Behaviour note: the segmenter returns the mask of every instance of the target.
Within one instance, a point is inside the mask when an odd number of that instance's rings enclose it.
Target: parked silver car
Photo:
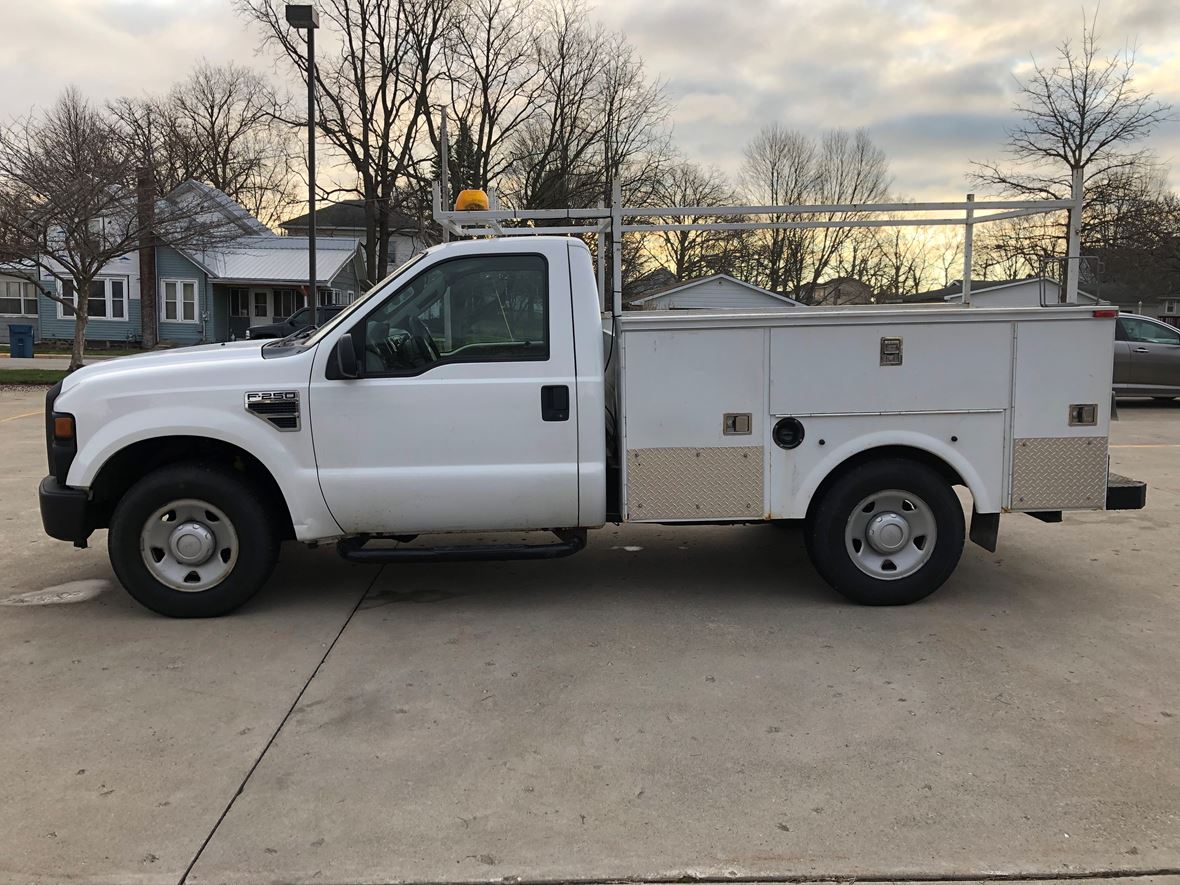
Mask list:
[[[1119,396],[1150,396],[1163,399],[1180,398],[1180,330],[1157,320],[1132,314],[1122,314],[1117,318],[1114,364],[1114,393]]]

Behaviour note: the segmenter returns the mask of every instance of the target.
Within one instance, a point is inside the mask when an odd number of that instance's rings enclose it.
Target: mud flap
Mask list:
[[[997,550],[1000,513],[981,514],[973,508],[972,516],[969,533],[969,537],[972,542],[993,553]]]

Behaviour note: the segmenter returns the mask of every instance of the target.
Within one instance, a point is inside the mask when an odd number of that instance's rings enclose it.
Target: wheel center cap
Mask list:
[[[910,528],[908,522],[900,515],[894,512],[884,512],[874,517],[868,525],[866,534],[868,542],[873,549],[882,554],[894,553],[903,547],[910,539]]]
[[[203,524],[196,522],[185,522],[177,527],[170,536],[169,543],[172,553],[177,560],[188,565],[200,564],[210,558],[216,545],[212,532]]]

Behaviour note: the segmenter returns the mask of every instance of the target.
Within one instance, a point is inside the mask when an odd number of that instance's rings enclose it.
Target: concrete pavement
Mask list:
[[[923,604],[901,609],[861,609],[843,603],[813,576],[796,533],[768,527],[606,529],[579,556],[558,562],[354,567],[330,553],[289,546],[269,587],[237,616],[206,622],[171,622],[140,609],[113,582],[100,535],[82,552],[41,537],[34,488],[44,469],[38,394],[2,393],[0,431],[10,469],[0,474],[0,601],[0,649],[5,689],[0,696],[0,881],[180,882],[238,882],[414,882],[707,877],[930,879],[1180,872],[1180,580],[1173,536],[1180,504],[1180,408],[1127,405],[1114,429],[1113,469],[1151,482],[1147,511],[1069,516],[1060,526],[1013,515],[1002,520],[999,555],[970,546],[953,581]]]

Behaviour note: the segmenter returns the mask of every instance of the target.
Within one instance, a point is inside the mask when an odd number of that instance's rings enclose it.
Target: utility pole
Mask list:
[[[313,6],[306,4],[287,4],[285,8],[286,20],[294,29],[307,31],[307,94],[308,116],[307,130],[308,148],[308,212],[309,234],[308,269],[308,305],[314,309],[318,306],[316,254],[316,172],[315,145],[315,83],[316,75],[314,34],[319,25],[318,13]]]
[[[440,173],[441,203],[445,211],[452,207],[449,179],[449,146],[448,123],[448,111],[446,106],[441,106],[440,135]],[[444,226],[442,236],[444,242],[449,241],[451,232]]]

